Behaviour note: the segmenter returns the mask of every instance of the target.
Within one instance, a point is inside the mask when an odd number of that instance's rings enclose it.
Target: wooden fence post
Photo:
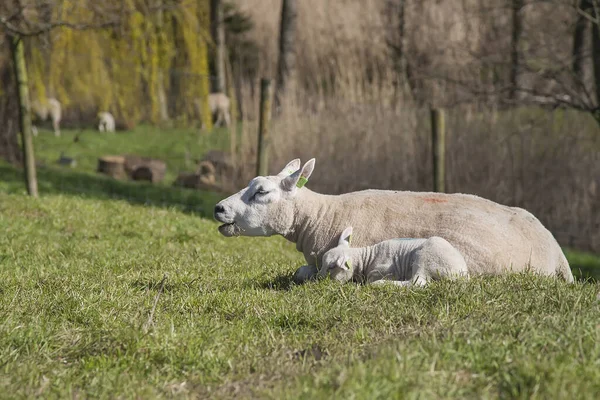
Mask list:
[[[432,144],[433,178],[433,192],[445,192],[445,118],[443,109],[430,109],[431,124]]]
[[[32,134],[31,108],[29,94],[27,74],[23,40],[20,36],[13,36],[11,44],[14,69],[18,87],[19,117],[20,115],[20,127],[24,157],[25,177],[28,193],[33,197],[38,197],[38,189],[33,145]]]
[[[259,130],[258,135],[257,162],[257,171],[256,175],[267,175],[268,171],[269,134],[269,124],[271,119],[272,99],[272,83],[271,79],[263,78],[261,80],[260,105]]]

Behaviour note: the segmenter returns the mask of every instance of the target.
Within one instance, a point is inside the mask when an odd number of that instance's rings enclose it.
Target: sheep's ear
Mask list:
[[[287,191],[292,191],[295,187],[300,188],[304,186],[313,172],[315,163],[315,159],[313,158],[306,162],[303,167],[292,174],[284,178],[281,183],[283,189]]]
[[[281,171],[277,176],[283,177],[287,177],[295,172],[299,169],[301,164],[301,159],[297,158],[288,163]]]
[[[350,246],[351,239],[353,231],[353,229],[351,225],[344,230],[340,236],[339,240],[338,245],[343,245]]]

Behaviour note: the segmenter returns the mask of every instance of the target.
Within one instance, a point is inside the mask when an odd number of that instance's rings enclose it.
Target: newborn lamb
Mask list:
[[[357,281],[375,284],[383,284],[388,283],[400,286],[414,285],[423,286],[432,280],[437,280],[446,278],[451,279],[462,276],[468,278],[468,271],[466,263],[461,253],[443,238],[434,236],[427,239],[394,239],[383,241],[371,246],[356,248],[350,248],[350,240],[352,233],[352,226],[344,230],[339,239],[338,246],[329,250],[324,254],[319,276],[324,277],[328,275],[334,280],[345,282],[353,279]]]

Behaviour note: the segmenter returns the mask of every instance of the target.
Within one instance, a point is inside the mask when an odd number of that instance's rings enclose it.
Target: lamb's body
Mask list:
[[[223,126],[221,125],[229,126],[231,121],[230,112],[230,98],[223,93],[211,93],[208,98],[210,111],[213,118],[216,118],[215,126]],[[199,117],[203,120],[201,100],[196,98],[195,103]],[[204,125],[204,121],[202,121],[203,127]]]
[[[382,283],[390,281],[398,285],[406,285],[413,284],[421,286],[426,284],[430,281],[448,278],[468,277],[468,270],[464,258],[449,242],[439,237],[432,237],[427,239],[393,239],[384,241],[372,246],[358,247],[352,247],[342,244],[326,253],[323,258],[324,262],[319,273],[323,276],[329,274],[333,279],[343,282],[351,280],[368,283]],[[337,266],[333,261],[340,255],[350,261],[349,266]]]
[[[55,136],[60,136],[60,123],[62,115],[62,110],[61,103],[57,99],[53,98],[49,98],[43,103],[37,100],[34,100],[31,105],[31,109],[37,118],[42,121],[46,121],[49,115],[51,120]],[[38,132],[36,127],[34,126],[32,130],[34,135],[37,136]]]
[[[98,130],[101,132],[115,132],[115,120],[112,114],[108,112],[99,112],[98,115],[99,121]]]
[[[353,245],[358,246],[369,246],[391,238],[406,237],[416,238],[443,237],[463,255],[470,274],[499,274],[507,272],[519,272],[529,268],[533,271],[546,275],[558,275],[570,283],[574,280],[567,261],[560,247],[550,232],[530,213],[520,208],[504,206],[474,195],[372,190],[361,191],[335,196],[318,194],[303,187],[294,199],[296,212],[294,228],[283,235],[289,240],[296,243],[297,249],[304,254],[310,268],[309,275],[316,275],[315,265],[321,265],[323,253],[336,246],[337,234],[348,225],[354,226]]]

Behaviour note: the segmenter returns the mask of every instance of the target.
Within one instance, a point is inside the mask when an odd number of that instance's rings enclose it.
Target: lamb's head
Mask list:
[[[321,278],[329,275],[331,279],[342,282],[347,282],[351,280],[354,272],[350,252],[350,239],[353,231],[352,227],[347,227],[340,236],[338,243],[338,246],[327,251],[322,258],[322,265],[318,274]]]
[[[311,159],[300,169],[300,159],[294,159],[288,163],[284,169],[278,174],[273,176],[259,176],[252,179],[247,187],[218,203],[214,210],[214,218],[224,224],[219,227],[219,232],[225,236],[270,236],[276,234],[284,234],[291,228],[294,218],[294,199],[309,178],[314,168],[315,159]]]

